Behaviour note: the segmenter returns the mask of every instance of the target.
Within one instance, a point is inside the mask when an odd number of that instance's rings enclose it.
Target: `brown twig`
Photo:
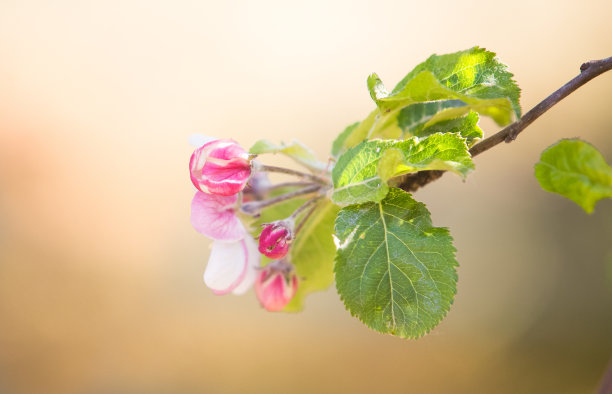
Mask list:
[[[570,94],[594,78],[612,69],[612,57],[604,59],[590,61],[582,64],[580,68],[580,74],[571,80],[534,107],[518,120],[491,136],[474,145],[470,150],[470,155],[475,156],[488,150],[502,142],[512,142],[528,126],[553,106]],[[443,175],[444,171],[424,171],[413,174],[403,175],[396,180],[397,187],[409,191],[414,191],[427,184],[438,179]]]

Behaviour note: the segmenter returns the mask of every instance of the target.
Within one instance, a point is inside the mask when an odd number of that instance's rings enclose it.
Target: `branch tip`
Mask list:
[[[553,106],[573,92],[594,78],[612,69],[612,56],[604,59],[590,61],[583,63],[580,67],[580,74],[575,77],[535,106],[522,117],[495,134],[479,142],[470,148],[469,152],[472,157],[477,155],[503,142],[509,143],[515,140],[522,131],[534,121]],[[425,185],[440,178],[444,172],[442,171],[423,171],[418,173],[408,174],[395,178],[395,185],[404,190],[412,192]]]

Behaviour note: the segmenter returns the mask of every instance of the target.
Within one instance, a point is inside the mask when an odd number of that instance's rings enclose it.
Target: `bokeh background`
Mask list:
[[[562,197],[540,191],[532,171],[541,151],[560,138],[578,136],[596,145],[612,163],[612,73],[595,79],[545,114],[512,144],[499,146],[476,159],[477,170],[464,182],[450,175],[416,193],[431,209],[435,225],[451,227],[460,261],[458,294],[449,315],[430,335],[418,340],[403,340],[372,332],[345,311],[334,289],[311,296],[301,314],[273,314],[260,309],[254,294],[217,297],[201,282],[211,243],[189,226],[189,210],[193,189],[188,177],[189,136],[194,133],[234,138],[247,147],[261,137],[276,141],[299,138],[325,159],[335,136],[348,124],[365,117],[372,107],[364,80],[374,70],[391,87],[430,53],[447,53],[479,45],[495,51],[510,67],[523,90],[522,104],[525,111],[577,74],[582,61],[612,56],[611,1],[439,1],[435,2],[383,1],[65,1],[0,0],[0,392],[5,393],[405,393],[579,393],[594,392],[612,354],[612,200],[600,202],[591,217]],[[498,129],[489,121],[480,122],[488,135]]]

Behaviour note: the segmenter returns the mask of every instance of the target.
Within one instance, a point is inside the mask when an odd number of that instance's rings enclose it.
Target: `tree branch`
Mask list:
[[[604,59],[590,61],[582,64],[580,68],[580,74],[568,82],[563,86],[534,107],[518,120],[491,136],[474,145],[470,150],[470,155],[475,156],[488,150],[502,142],[509,143],[516,139],[518,135],[528,126],[553,106],[573,92],[594,78],[612,69],[612,57]],[[397,178],[396,183],[397,187],[409,191],[414,191],[427,184],[438,179],[443,175],[444,171],[423,171],[417,173],[405,175]]]

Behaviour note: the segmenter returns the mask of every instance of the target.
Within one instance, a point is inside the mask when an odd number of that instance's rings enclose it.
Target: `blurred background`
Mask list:
[[[0,0],[0,393],[355,393],[378,392],[401,393],[579,393],[594,392],[612,354],[612,200],[601,201],[591,217],[570,201],[540,190],[532,172],[542,150],[562,137],[580,137],[595,144],[612,163],[612,73],[597,78],[554,107],[510,145],[501,145],[475,159],[477,170],[464,181],[448,175],[415,194],[431,209],[435,225],[451,227],[460,260],[458,293],[450,313],[432,333],[420,340],[403,340],[373,332],[347,313],[334,289],[311,296],[301,314],[266,313],[251,292],[244,296],[216,296],[201,282],[211,243],[190,227],[189,212],[193,189],[188,177],[189,135],[196,133],[238,140],[245,148],[261,137],[276,141],[299,138],[326,160],[333,139],[348,124],[364,118],[373,107],[364,81],[374,71],[391,87],[431,53],[448,53],[479,45],[497,52],[521,85],[524,112],[578,73],[582,61],[612,56],[612,4],[608,1],[468,1],[406,2],[395,1],[221,2],[191,1],[49,1]],[[499,129],[487,120],[480,123],[488,135]]]

